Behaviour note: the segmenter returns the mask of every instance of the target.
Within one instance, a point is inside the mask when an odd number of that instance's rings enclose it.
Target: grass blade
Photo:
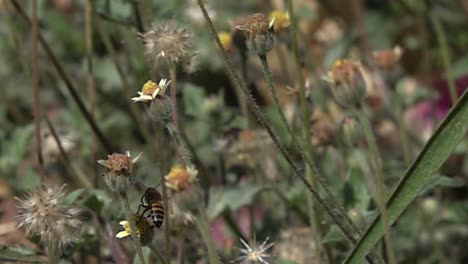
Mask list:
[[[387,202],[389,220],[389,224],[394,223],[411,202],[419,193],[449,156],[453,150],[466,134],[468,123],[468,91],[466,91],[442,122],[425,146],[414,163],[410,166]],[[377,216],[350,253],[345,262],[346,263],[362,263],[365,257],[382,237],[383,233],[382,219]]]

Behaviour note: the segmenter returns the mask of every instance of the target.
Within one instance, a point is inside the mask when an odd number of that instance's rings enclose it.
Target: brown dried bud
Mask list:
[[[112,191],[119,192],[123,192],[127,190],[130,185],[134,182],[133,167],[134,163],[141,157],[142,153],[133,159],[132,160],[128,151],[124,154],[115,153],[108,155],[108,160],[98,160],[98,163],[106,168],[104,175],[104,181]]]
[[[274,40],[274,30],[273,26],[275,21],[274,22],[274,18],[270,23],[267,18],[263,13],[257,13],[252,15],[247,19],[246,23],[242,25],[238,25],[236,28],[240,30],[245,32],[246,36],[247,46],[250,51],[260,56],[263,56],[269,51],[273,48]]]

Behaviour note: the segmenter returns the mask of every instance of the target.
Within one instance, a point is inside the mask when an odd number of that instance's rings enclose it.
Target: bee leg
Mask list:
[[[138,223],[141,221],[145,214],[150,208],[151,207],[149,207],[145,208],[145,209],[140,216],[139,221],[138,219]],[[144,207],[143,205],[142,207]]]
[[[139,214],[139,212],[142,206],[143,208],[146,207],[142,204],[141,203],[138,207],[138,209],[136,213],[137,214]]]

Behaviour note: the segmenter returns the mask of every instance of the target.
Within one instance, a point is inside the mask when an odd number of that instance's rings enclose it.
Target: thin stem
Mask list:
[[[197,0],[198,4],[204,16],[210,30],[215,40],[222,57],[227,67],[229,75],[233,81],[234,84],[242,89],[247,98],[248,105],[262,127],[266,129],[273,141],[294,172],[300,179],[306,187],[314,196],[314,197],[335,222],[351,242],[355,243],[360,232],[347,215],[342,207],[337,202],[329,190],[324,187],[323,189],[328,191],[326,199],[322,198],[318,191],[314,189],[297,166],[287,151],[279,140],[279,138],[269,122],[266,118],[263,112],[256,103],[245,84],[236,73],[233,65],[221,43],[213,24],[205,8],[202,0]],[[375,253],[371,252],[369,256],[372,263],[376,262],[383,263]],[[318,178],[320,183],[324,186],[325,182],[319,175],[318,172],[314,169]],[[307,163],[311,160],[306,159]],[[302,157],[304,154],[300,152]]]
[[[37,0],[33,0],[32,5],[32,32],[31,30],[32,38],[32,79],[34,106],[34,118],[36,146],[36,152],[39,168],[39,174],[42,182],[44,183],[46,179],[45,176],[44,161],[42,152],[41,133],[41,127],[40,123],[41,115],[40,107],[39,86],[39,79],[38,56],[38,29],[37,6]]]
[[[55,55],[50,47],[43,37],[39,30],[38,30],[37,34],[39,42],[45,51],[50,60],[56,69],[59,75],[63,80],[66,87],[72,96],[78,107],[81,112],[90,126],[92,130],[108,153],[112,153],[116,152],[116,148],[110,143],[99,128],[93,116],[89,113],[76,88],[72,82],[69,76],[66,72],[62,64]],[[15,9],[20,15],[28,24],[30,26],[32,26],[32,22],[30,18],[25,11],[18,2],[17,0],[11,0],[13,5]]]
[[[178,129],[178,123],[177,104],[177,97],[176,84],[177,80],[176,71],[176,66],[173,62],[170,66],[170,70],[169,70],[171,82],[170,85],[171,94],[172,110],[172,121],[176,129],[177,127]]]
[[[247,123],[247,127],[251,127],[251,122],[249,114],[247,105],[246,98],[242,91],[236,85],[235,90],[242,115],[245,117]],[[239,53],[241,64],[241,71],[242,77],[245,83],[248,83],[248,57],[246,51],[240,51]]]
[[[450,52],[448,46],[447,38],[444,30],[443,29],[437,13],[434,12],[430,17],[435,30],[436,36],[439,46],[440,53],[443,63],[447,79],[449,90],[451,100],[453,105],[455,105],[458,99],[453,71],[452,70]]]
[[[178,130],[174,125],[174,124],[169,122],[165,124],[165,126],[169,133],[173,138],[176,144],[177,148],[180,153],[180,157],[182,162],[183,162],[185,167],[192,166],[194,166],[193,165],[190,159],[190,155],[186,147],[185,141],[184,140],[181,136]]]
[[[93,34],[92,23],[93,9],[92,0],[86,0],[85,5],[85,37],[86,47],[87,69],[87,82],[88,90],[89,110],[90,114],[94,117],[95,101],[95,90],[94,79],[93,58],[92,60],[93,52]],[[94,180],[95,184],[97,184],[98,174],[97,165],[94,161],[98,159],[97,156],[97,140],[95,135],[93,133],[92,138],[91,155],[93,160]]]
[[[145,264],[145,261],[143,256],[142,249],[140,241],[140,239],[137,234],[137,229],[134,217],[132,212],[131,211],[127,195],[125,192],[119,192],[118,195],[122,206],[125,212],[127,220],[129,223],[130,227],[130,231],[132,240],[131,240],[136,250],[141,264]]]
[[[92,188],[93,186],[92,182],[90,181],[82,171],[77,169],[72,163],[68,155],[64,149],[62,145],[59,137],[52,123],[46,115],[45,119],[49,129],[60,151],[61,155],[61,157],[66,168],[77,177],[77,179],[81,186],[85,187],[86,188]]]
[[[168,264],[168,261],[164,258],[159,249],[152,244],[147,245],[150,247],[150,248],[156,255],[161,262],[161,264]]]
[[[403,153],[403,157],[405,162],[405,165],[409,167],[411,165],[412,157],[412,153],[405,123],[404,121],[403,104],[401,99],[397,93],[393,93],[395,98],[396,115],[398,126]]]
[[[48,241],[47,246],[48,259],[50,264],[55,264],[59,263],[59,258],[58,253],[57,246],[55,241]]]
[[[184,264],[185,250],[185,240],[182,232],[179,232],[178,236],[178,240],[177,259],[178,259],[177,263],[180,264]]]
[[[376,197],[380,208],[384,230],[384,238],[387,255],[390,264],[395,264],[397,263],[392,241],[391,232],[391,227],[388,220],[388,213],[385,202],[386,198],[385,191],[384,179],[381,156],[379,151],[374,133],[373,133],[371,124],[368,116],[363,106],[361,106],[360,111],[355,115],[359,117],[368,146],[370,154],[370,163],[376,176],[376,180],[377,192]]]
[[[199,215],[197,223],[203,239],[208,249],[209,263],[214,264],[221,264],[221,263],[214,244],[213,239],[210,232],[206,213],[205,209],[202,203],[198,202],[197,205],[199,213]]]
[[[296,80],[299,86],[300,107],[301,107],[303,126],[303,139],[305,142],[307,152],[312,164],[314,161],[314,153],[310,138],[311,129],[309,119],[309,111],[306,96],[306,92],[305,83],[298,51],[296,30],[297,32],[297,22],[294,13],[293,5],[291,0],[287,0],[288,11],[291,22],[291,46],[296,66],[295,73],[296,71]],[[320,214],[315,210],[313,200],[309,193],[308,200],[308,205],[309,217],[311,228],[311,233],[316,244],[315,249],[315,256],[320,256],[321,235],[318,226],[321,221]],[[316,176],[311,166],[306,166],[306,174],[313,187],[317,188],[317,183]],[[327,246],[327,253],[329,261],[332,261],[331,252]],[[317,257],[317,262],[321,263],[321,258]]]

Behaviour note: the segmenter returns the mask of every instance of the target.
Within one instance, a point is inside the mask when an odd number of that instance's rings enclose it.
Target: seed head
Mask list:
[[[127,150],[126,154],[114,153],[108,156],[108,160],[98,160],[97,162],[101,165],[105,167],[104,177],[104,181],[112,191],[118,192],[122,192],[127,190],[130,184],[132,184],[134,180],[133,169],[134,163],[141,157],[142,153],[141,153],[136,157],[132,159],[129,152]]]
[[[268,251],[274,244],[275,243],[271,243],[267,244],[269,239],[268,236],[262,243],[259,247],[254,246],[250,247],[244,240],[240,240],[243,245],[246,249],[239,249],[241,252],[241,256],[235,260],[231,261],[233,263],[238,262],[242,264],[249,264],[256,263],[269,264],[268,259],[269,257],[270,259],[270,254],[265,251]]]
[[[269,51],[273,48],[274,40],[274,31],[273,27],[275,19],[269,22],[267,18],[263,13],[257,13],[250,16],[247,20],[245,24],[236,26],[237,29],[245,32],[246,36],[247,47],[251,52],[255,53],[260,56],[263,56]]]
[[[37,235],[46,245],[51,245],[60,252],[67,245],[79,237],[80,228],[82,223],[80,219],[80,209],[75,207],[65,205],[63,202],[65,194],[64,189],[66,185],[49,187],[42,185],[34,191],[30,191],[24,200],[18,199],[19,203],[18,207],[20,211],[17,217],[19,218],[19,227],[24,226],[28,235]]]
[[[188,72],[193,72],[195,65],[194,56],[196,55],[192,50],[192,41],[193,35],[188,32],[186,28],[178,27],[171,23],[169,23],[154,28],[146,33],[140,35],[145,45],[145,51],[147,58],[156,67],[162,60],[169,65],[174,64],[182,65]]]
[[[198,172],[194,167],[190,166],[184,168],[180,165],[176,165],[171,168],[171,170],[168,175],[165,176],[166,182],[166,186],[171,189],[175,191],[182,191],[188,189],[193,183],[196,179]]]
[[[354,106],[358,104],[365,98],[366,94],[365,80],[363,75],[359,64],[350,60],[344,59],[340,60],[337,60],[333,65],[327,76],[324,77],[324,80],[328,82],[336,100],[345,107],[349,107]]]
[[[372,54],[372,56],[375,63],[383,77],[387,82],[393,82],[398,77],[399,71],[399,62],[403,52],[400,46],[396,46],[392,49],[375,50]]]

